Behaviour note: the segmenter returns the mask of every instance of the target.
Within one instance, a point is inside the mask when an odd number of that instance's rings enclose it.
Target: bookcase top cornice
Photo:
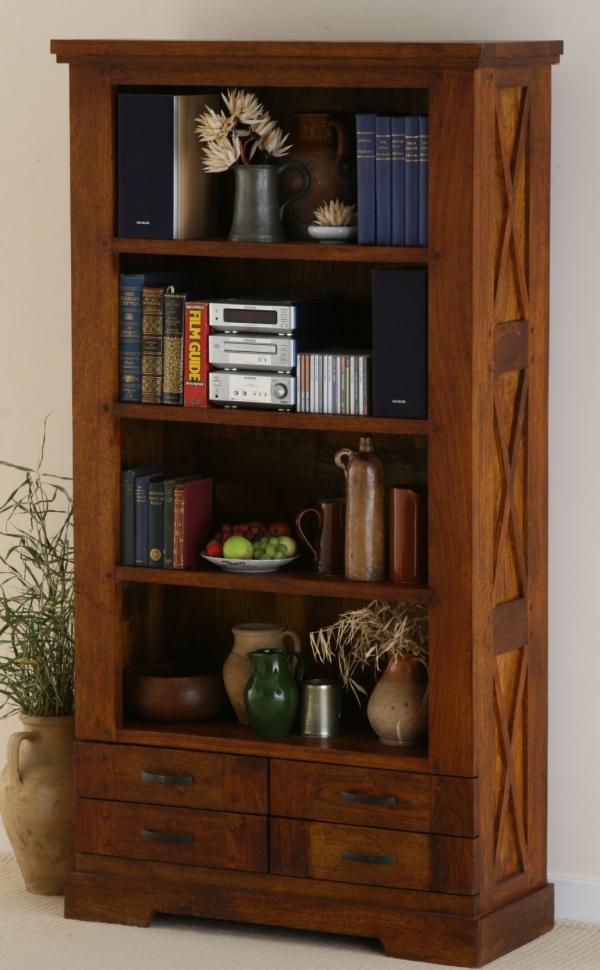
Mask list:
[[[222,59],[230,63],[244,61],[260,62],[264,68],[278,63],[285,72],[291,60],[298,65],[324,65],[333,58],[337,63],[346,60],[358,69],[371,63],[403,63],[404,67],[425,68],[458,68],[473,69],[485,66],[509,66],[517,64],[557,64],[563,51],[563,41],[452,42],[448,43],[358,42],[206,41],[82,40],[51,40],[51,51],[60,63],[72,63],[109,60],[115,62],[163,59],[185,63],[196,62],[196,68],[203,63],[217,65]]]

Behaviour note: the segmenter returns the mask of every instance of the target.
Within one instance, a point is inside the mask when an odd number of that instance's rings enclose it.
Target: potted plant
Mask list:
[[[292,146],[285,143],[288,138],[253,93],[232,89],[221,95],[229,113],[217,112],[210,108],[196,119],[198,139],[204,144],[204,167],[206,172],[217,173],[233,168],[235,180],[235,196],[233,220],[228,239],[235,242],[279,242],[285,239],[281,218],[284,208],[299,198],[308,190],[310,177],[302,164],[294,161],[282,166],[272,164],[273,160],[284,156]],[[290,168],[299,170],[305,179],[302,190],[283,204],[279,202],[279,175]]]
[[[383,743],[402,746],[419,744],[426,740],[428,715],[428,616],[426,607],[418,604],[381,602],[375,600],[362,609],[345,612],[333,625],[310,633],[310,641],[315,657],[322,662],[333,662],[337,657],[342,685],[351,689],[360,703],[360,694],[368,694],[356,676],[368,666],[378,671],[383,660],[387,662],[386,668],[371,694],[367,709],[369,722]]]
[[[337,199],[321,205],[313,212],[314,222],[308,226],[308,232],[310,236],[324,243],[345,243],[357,237],[357,220],[356,205],[343,203]]]
[[[42,472],[43,447],[35,470],[1,461],[4,466],[22,471],[26,476],[0,506],[0,536],[4,538],[0,561],[0,718],[18,711],[25,729],[9,737],[6,766],[0,778],[0,814],[29,892],[53,896],[63,892],[65,875],[73,866],[73,787],[74,693],[72,499],[61,477]]]

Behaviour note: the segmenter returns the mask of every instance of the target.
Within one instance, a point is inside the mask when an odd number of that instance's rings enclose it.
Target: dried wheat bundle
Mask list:
[[[366,695],[366,691],[354,676],[370,664],[379,670],[380,659],[407,655],[428,658],[428,616],[426,607],[418,604],[398,603],[388,603],[375,600],[362,609],[349,611],[341,615],[335,624],[310,633],[310,641],[314,656],[322,663],[333,662],[337,656],[341,680],[344,686],[351,689],[360,702],[359,693]]]

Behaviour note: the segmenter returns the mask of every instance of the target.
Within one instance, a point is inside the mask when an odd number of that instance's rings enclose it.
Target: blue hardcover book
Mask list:
[[[185,278],[185,273],[181,271],[158,271],[149,273],[129,274],[121,273],[119,279],[119,375],[120,401],[134,403],[141,401],[142,318],[142,292],[144,286],[159,286],[182,283]]]
[[[148,485],[148,521],[147,554],[147,565],[151,568],[163,568],[164,508],[164,480],[159,479],[155,481],[150,481]]]
[[[419,246],[419,120],[417,116],[407,116],[405,120],[405,246]]]
[[[160,472],[150,475],[142,475],[135,480],[134,493],[134,523],[135,545],[135,566],[148,566],[148,523],[149,489],[150,482],[163,481],[166,475]]]
[[[428,163],[429,117],[420,115],[419,120],[419,237],[418,244],[421,246],[427,246],[428,242]]]
[[[392,167],[391,144],[391,118],[387,116],[377,116],[375,122],[375,165],[376,203],[376,240],[378,245],[391,245],[392,239]]]
[[[357,157],[357,215],[358,233],[357,240],[359,245],[374,245],[376,240],[375,189],[375,114],[357,114],[356,119]]]
[[[143,475],[147,475],[160,472],[160,468],[156,466],[145,466],[131,469],[122,469],[120,477],[120,507],[121,539],[121,565],[133,566],[135,562],[134,492],[136,479]]]
[[[391,117],[391,124],[392,185],[392,245],[405,246],[405,117]]]

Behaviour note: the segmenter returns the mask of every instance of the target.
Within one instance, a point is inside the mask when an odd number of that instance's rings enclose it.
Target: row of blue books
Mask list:
[[[428,116],[379,116],[372,114],[357,114],[356,119],[357,157],[357,203],[358,245],[371,245],[426,246],[428,239],[428,156],[429,122]]]

